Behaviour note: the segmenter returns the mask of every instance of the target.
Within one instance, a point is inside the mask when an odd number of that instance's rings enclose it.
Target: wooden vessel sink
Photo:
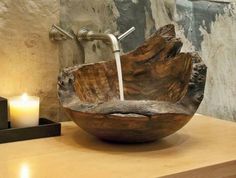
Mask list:
[[[137,49],[121,56],[122,69],[123,75],[125,101],[119,101],[118,79],[115,60],[90,64],[79,65],[63,69],[59,76],[58,83],[58,93],[60,101],[63,107],[77,125],[89,133],[101,139],[110,141],[131,143],[140,142],[148,142],[160,139],[174,133],[181,128],[192,118],[203,98],[207,67],[196,53],[181,53],[182,42],[175,36],[175,30],[173,25],[166,25],[158,30]]]

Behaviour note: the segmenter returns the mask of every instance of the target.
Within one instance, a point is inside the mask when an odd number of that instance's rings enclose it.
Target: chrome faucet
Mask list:
[[[112,49],[113,53],[121,51],[120,50],[120,49],[118,41],[122,40],[123,39],[130,34],[135,30],[135,27],[133,27],[121,35],[117,37],[116,36],[112,34],[100,33],[96,33],[92,31],[85,28],[83,28],[78,32],[77,37],[79,41],[86,40],[90,41],[97,40],[101,40],[106,43],[111,44]]]
[[[114,35],[110,33],[96,33],[92,31],[85,28],[80,29],[77,35],[77,39],[80,41],[86,40],[90,41],[97,40],[101,40],[106,43],[111,45],[113,53],[118,52],[120,52],[120,49],[118,41],[120,41],[126,37],[134,31],[135,31],[135,27],[132,27],[124,33],[117,37]],[[72,35],[68,32],[64,30],[58,26],[54,24],[53,24],[51,29],[49,33],[49,36],[52,41],[60,41],[68,39],[74,39],[73,35]]]

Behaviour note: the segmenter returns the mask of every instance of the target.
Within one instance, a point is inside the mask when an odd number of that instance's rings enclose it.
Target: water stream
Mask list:
[[[115,57],[117,70],[118,77],[119,87],[120,100],[123,101],[124,101],[124,97],[123,82],[122,71],[120,57],[120,52],[116,52],[114,53]]]

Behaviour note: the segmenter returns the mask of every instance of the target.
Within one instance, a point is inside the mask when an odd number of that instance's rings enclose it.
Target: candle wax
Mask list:
[[[37,97],[24,95],[22,96],[14,97],[9,100],[10,111],[10,115],[11,127],[18,128],[22,127],[26,127],[35,126],[39,124],[39,98]]]

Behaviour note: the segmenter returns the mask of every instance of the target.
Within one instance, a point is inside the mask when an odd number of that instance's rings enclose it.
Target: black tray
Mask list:
[[[44,118],[40,118],[39,121],[39,125],[37,126],[21,128],[11,128],[10,123],[9,121],[8,124],[8,129],[4,129],[0,130],[0,143],[4,143],[18,141],[33,139],[40,138],[56,136],[60,136],[61,134],[61,124],[52,121]]]
[[[0,97],[0,129],[7,129],[8,127],[8,112],[7,108],[8,102],[7,104],[7,99]]]

